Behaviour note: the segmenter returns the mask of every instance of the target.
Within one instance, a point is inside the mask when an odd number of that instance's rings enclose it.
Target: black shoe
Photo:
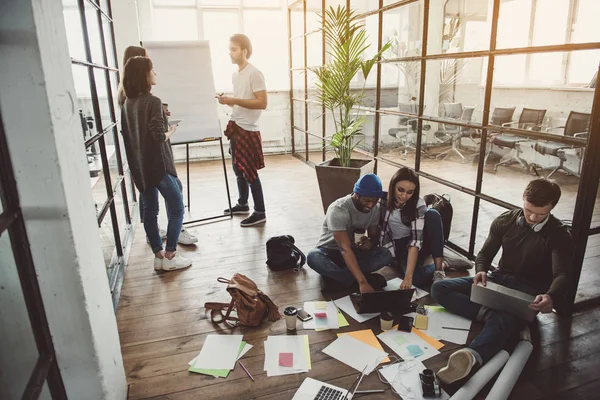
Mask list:
[[[240,225],[243,227],[247,227],[259,224],[267,222],[266,221],[266,216],[264,213],[260,213],[254,212],[251,216],[241,221]]]
[[[375,291],[381,291],[387,284],[385,277],[380,274],[376,273],[370,273],[365,276],[368,282]]]
[[[231,208],[231,213],[234,214],[248,214],[250,210],[248,205],[241,205],[237,204]],[[230,214],[230,209],[225,209],[223,214]]]

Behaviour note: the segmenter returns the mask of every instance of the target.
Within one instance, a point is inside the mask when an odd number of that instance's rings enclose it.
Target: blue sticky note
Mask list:
[[[419,345],[413,344],[406,346],[406,348],[411,356],[416,358],[424,354],[424,352]]]

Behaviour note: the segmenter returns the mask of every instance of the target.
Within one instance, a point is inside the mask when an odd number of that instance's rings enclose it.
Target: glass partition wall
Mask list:
[[[334,157],[326,148],[327,136],[331,134],[330,119],[319,102],[314,77],[308,68],[326,63],[328,57],[324,37],[315,22],[327,7],[345,6],[357,11],[369,36],[369,56],[390,41],[391,45],[367,80],[356,77],[356,88],[366,86],[364,103],[359,112],[367,118],[364,127],[365,140],[355,151],[357,157],[375,159],[378,176],[386,183],[398,167],[408,166],[420,174],[423,194],[431,192],[450,194],[455,209],[449,246],[470,258],[475,257],[485,240],[492,220],[504,210],[522,206],[522,192],[529,181],[539,176],[551,177],[561,186],[563,195],[553,214],[570,225],[575,242],[574,279],[578,283],[580,275],[588,282],[600,281],[600,244],[596,240],[600,231],[600,215],[594,212],[600,205],[598,193],[600,138],[600,102],[596,83],[600,58],[600,32],[592,15],[600,14],[600,3],[592,0],[407,0],[401,1],[379,0],[301,0],[288,2],[291,120],[294,155],[312,165]],[[600,295],[590,284],[584,290],[582,279],[576,300],[586,302]]]
[[[73,74],[82,131],[85,142],[85,151],[87,156],[90,181],[106,268],[115,307],[118,301],[119,292],[125,265],[125,255],[130,247],[133,239],[132,216],[136,202],[136,196],[119,130],[117,95],[119,76],[110,1],[90,0],[63,0],[63,10]]]

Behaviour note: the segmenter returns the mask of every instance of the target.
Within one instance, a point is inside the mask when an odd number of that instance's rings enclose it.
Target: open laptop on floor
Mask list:
[[[410,313],[411,301],[415,289],[406,289],[404,290],[379,291],[361,294],[357,293],[350,295],[351,300],[358,314],[383,312],[387,311],[392,312],[396,312],[401,310],[405,310]]]
[[[347,390],[339,387],[322,382],[312,378],[306,378],[296,392],[292,400],[351,400],[358,388],[364,376],[364,373],[367,367],[366,365],[365,367],[359,376],[358,375],[351,387]]]

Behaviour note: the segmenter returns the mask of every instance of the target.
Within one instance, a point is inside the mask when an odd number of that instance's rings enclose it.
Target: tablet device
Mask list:
[[[171,127],[171,126],[180,124],[182,121],[182,119],[173,119],[168,121],[169,127]]]

